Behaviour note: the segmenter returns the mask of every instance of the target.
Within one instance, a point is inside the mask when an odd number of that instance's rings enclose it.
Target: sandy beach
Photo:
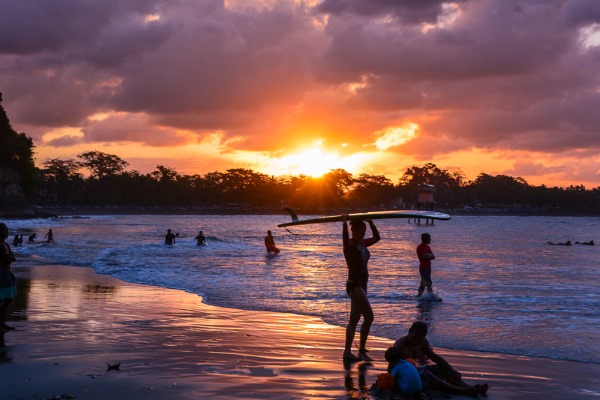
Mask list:
[[[371,399],[368,389],[386,366],[382,353],[394,342],[383,338],[370,338],[369,347],[375,360],[372,364],[355,364],[346,369],[340,359],[345,329],[326,324],[318,318],[288,314],[227,309],[203,304],[199,296],[181,291],[123,282],[110,276],[96,274],[89,268],[61,266],[42,266],[28,267],[13,265],[19,284],[19,297],[9,312],[8,322],[18,329],[3,334],[0,350],[0,399],[7,399],[156,399]],[[600,365],[498,354],[457,351],[435,348],[472,383],[488,382],[490,386],[488,399],[591,399],[600,397]],[[120,364],[119,369],[108,370],[107,364]]]

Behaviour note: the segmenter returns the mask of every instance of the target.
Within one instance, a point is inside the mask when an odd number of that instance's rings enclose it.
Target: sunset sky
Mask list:
[[[600,0],[462,0],[450,2],[434,0],[64,0],[0,0],[0,92],[13,128],[34,138],[37,165],[50,158],[70,159],[85,151],[98,150],[119,156],[131,164],[128,169],[151,173],[159,163],[185,174],[202,174],[234,168],[247,168],[270,175],[297,174],[317,175],[335,167],[355,174],[385,175],[395,183],[407,168],[431,162],[444,170],[461,170],[469,180],[481,172],[525,178],[529,184],[555,186],[584,185],[589,189],[600,186]]]

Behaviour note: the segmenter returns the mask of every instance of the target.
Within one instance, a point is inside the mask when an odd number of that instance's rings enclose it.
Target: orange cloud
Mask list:
[[[312,142],[321,138],[323,155],[336,154],[339,168],[353,160],[353,171],[397,177],[408,167],[434,161],[440,168],[462,168],[471,178],[479,172],[512,174],[538,184],[599,186],[600,118],[596,110],[600,107],[600,11],[596,0],[570,0],[542,5],[501,0],[476,1],[472,0],[412,2],[359,0],[285,1],[183,1],[120,2],[109,0],[72,7],[65,3],[56,3],[53,19],[41,12],[43,0],[0,3],[4,23],[0,25],[0,80],[5,106],[14,128],[33,137],[39,162],[49,157],[71,157],[92,147],[115,153],[143,171],[159,160],[184,172],[202,173],[223,168],[250,167],[266,173],[278,173],[285,161],[311,149]]]

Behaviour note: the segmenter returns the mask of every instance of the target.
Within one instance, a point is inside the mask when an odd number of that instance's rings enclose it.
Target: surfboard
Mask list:
[[[377,211],[348,214],[347,217],[349,221],[353,220],[376,219],[396,219],[400,218],[405,219],[414,218],[438,220],[447,220],[452,219],[450,215],[438,212],[432,211],[395,210],[389,211]],[[281,227],[285,227],[312,224],[329,223],[341,221],[343,220],[343,215],[334,215],[300,220],[292,209],[286,208],[285,210],[289,213],[292,218],[292,222],[283,223],[276,226]]]

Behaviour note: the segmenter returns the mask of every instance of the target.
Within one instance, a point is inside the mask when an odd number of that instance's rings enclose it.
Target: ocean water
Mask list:
[[[376,316],[371,334],[394,339],[405,334],[412,322],[419,320],[428,322],[433,346],[456,349],[495,352],[600,363],[600,222],[600,218],[483,216],[458,216],[430,225],[410,223],[406,220],[376,220],[383,240],[371,247],[369,295]],[[341,223],[300,226],[286,230],[275,226],[290,219],[284,215],[248,216],[215,216],[211,215],[165,216],[114,215],[40,220],[7,220],[11,236],[34,233],[41,239],[50,227],[54,232],[55,244],[41,243],[14,248],[18,261],[14,266],[29,264],[61,264],[90,267],[99,273],[111,275],[126,281],[180,289],[201,295],[205,303],[239,309],[268,310],[320,316],[333,325],[346,326],[350,302],[344,290],[347,272],[341,245]],[[434,290],[443,297],[442,303],[420,302],[415,297],[419,281],[415,249],[423,232],[432,234]],[[262,239],[270,228],[281,254],[275,256],[266,254]],[[550,246],[547,241],[562,242],[567,240],[585,242],[593,239],[598,245]],[[174,246],[164,246],[164,236],[168,228],[180,234]],[[194,238],[201,229],[207,239],[207,246],[197,247]]]

